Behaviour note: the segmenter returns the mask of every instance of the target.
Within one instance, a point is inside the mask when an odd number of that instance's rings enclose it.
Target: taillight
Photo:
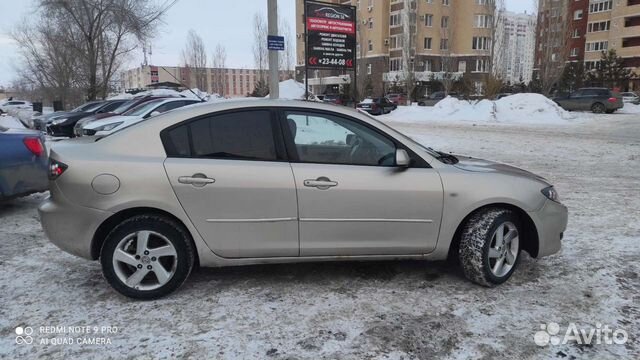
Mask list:
[[[616,103],[617,102],[617,98],[613,97],[612,97],[608,99],[608,102],[612,103]]]
[[[28,137],[23,139],[23,142],[27,149],[36,156],[39,157],[43,155],[45,150],[44,151],[44,146],[41,141],[40,138],[34,137]]]
[[[61,162],[57,161],[53,159],[50,159],[49,164],[49,172],[48,176],[50,180],[54,180],[56,179],[65,172],[68,167],[67,165]]]

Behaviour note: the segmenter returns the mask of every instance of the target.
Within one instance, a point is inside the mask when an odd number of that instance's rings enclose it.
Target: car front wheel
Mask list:
[[[195,257],[193,247],[189,236],[184,228],[171,219],[156,215],[138,215],[125,220],[117,226],[108,234],[101,251],[101,263],[104,276],[112,287],[122,294],[131,298],[148,300],[158,298],[170,294],[183,284],[192,270]]]
[[[510,210],[499,208],[487,208],[477,212],[469,218],[461,233],[459,251],[459,260],[465,276],[472,281],[481,285],[490,287],[506,282],[514,272],[519,260],[521,247],[519,236],[520,223],[518,217]]]
[[[591,109],[593,113],[595,113],[600,114],[605,112],[606,110],[606,108],[604,104],[598,103],[596,103],[592,105]]]

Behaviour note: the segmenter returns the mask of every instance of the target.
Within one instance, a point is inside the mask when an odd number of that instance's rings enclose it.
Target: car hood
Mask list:
[[[455,155],[459,160],[458,164],[453,165],[457,168],[465,171],[491,173],[498,173],[526,178],[542,182],[548,185],[550,185],[546,179],[540,176],[519,168],[508,165],[486,160]]]
[[[117,122],[122,122],[126,123],[140,120],[140,117],[134,116],[125,116],[122,115],[118,116],[113,116],[106,118],[101,119],[91,122],[84,127],[86,129],[94,129],[99,127]]]

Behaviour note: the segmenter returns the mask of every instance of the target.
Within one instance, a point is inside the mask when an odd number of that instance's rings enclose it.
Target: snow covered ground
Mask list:
[[[456,268],[444,263],[425,263],[420,261],[283,265],[197,270],[176,294],[155,302],[137,302],[119,296],[103,281],[99,264],[65,254],[46,240],[38,221],[36,206],[46,195],[39,194],[0,205],[0,358],[63,358],[119,357],[257,359],[339,359],[512,358],[518,359],[557,358],[639,359],[640,355],[640,216],[640,122],[637,115],[613,114],[585,120],[542,125],[504,124],[497,126],[481,121],[391,121],[390,125],[434,148],[504,162],[536,172],[554,182],[571,215],[561,254],[538,260],[525,257],[510,282],[491,290],[467,282]],[[601,324],[628,332],[627,345],[578,345],[574,343],[541,347],[534,344],[534,336],[547,321],[560,324],[562,334],[571,323],[587,330]],[[108,345],[40,345],[40,340],[53,336],[40,333],[39,326],[118,326],[116,334],[98,335],[111,339]],[[19,345],[14,342],[16,326],[34,327],[34,345]]]

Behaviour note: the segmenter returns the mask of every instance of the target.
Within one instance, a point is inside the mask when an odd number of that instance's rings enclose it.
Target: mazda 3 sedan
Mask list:
[[[50,153],[50,196],[39,208],[42,224],[49,239],[63,250],[84,258],[100,261],[105,278],[118,292],[136,299],[154,299],[178,289],[195,266],[213,267],[255,264],[342,260],[457,259],[467,278],[485,287],[504,283],[516,269],[522,250],[537,258],[558,252],[567,222],[567,208],[560,203],[555,188],[544,179],[526,171],[493,162],[442,153],[421,145],[361,112],[344,107],[297,101],[255,100],[196,105],[158,115],[154,121],[142,122],[105,137],[75,139],[56,143]]]

